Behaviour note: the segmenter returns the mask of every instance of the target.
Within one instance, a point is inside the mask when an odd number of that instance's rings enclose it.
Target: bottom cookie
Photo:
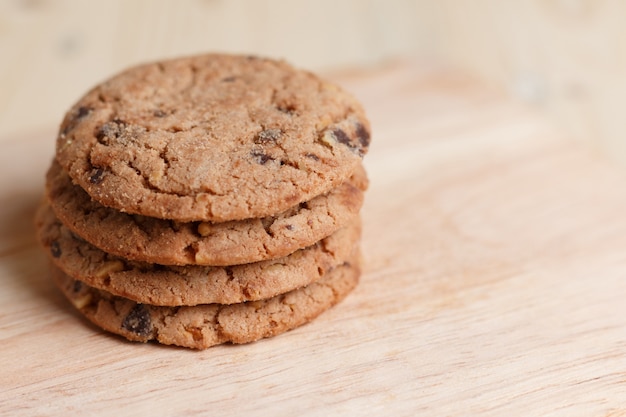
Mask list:
[[[359,258],[355,255],[352,260],[332,269],[320,280],[307,286],[265,300],[226,305],[216,304],[176,307],[164,307],[138,303],[89,286],[68,276],[56,267],[52,267],[53,279],[69,300],[86,318],[104,329],[133,341],[146,342],[153,340],[166,345],[175,345],[197,349],[204,349],[214,345],[230,342],[239,344],[246,343],[277,335],[305,324],[340,301],[357,285],[360,274]]]

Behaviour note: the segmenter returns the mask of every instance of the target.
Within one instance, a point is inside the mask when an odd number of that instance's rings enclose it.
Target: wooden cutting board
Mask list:
[[[365,269],[360,285],[345,301],[310,324],[276,338],[240,346],[219,346],[201,352],[148,344],[134,344],[104,333],[77,316],[49,281],[45,258],[34,242],[31,218],[42,192],[43,174],[53,154],[54,129],[3,139],[0,160],[0,415],[235,415],[247,413],[271,416],[314,415],[523,415],[626,416],[626,174],[598,156],[575,145],[528,110],[471,79],[458,74],[401,64],[380,70],[340,75],[335,77],[363,101],[374,124],[373,146],[365,161],[372,181],[363,210]]]

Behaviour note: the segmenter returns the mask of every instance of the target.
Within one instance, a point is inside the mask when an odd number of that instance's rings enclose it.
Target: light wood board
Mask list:
[[[374,126],[373,146],[365,161],[372,181],[363,211],[365,270],[359,287],[341,304],[308,325],[278,337],[247,345],[214,347],[201,352],[149,344],[134,344],[104,333],[79,318],[49,281],[45,257],[35,243],[31,218],[42,192],[44,172],[53,154],[54,128],[1,140],[0,165],[0,415],[265,415],[269,416],[328,415],[532,415],[615,416],[626,414],[626,174],[569,141],[534,115],[504,97],[459,74],[405,65],[366,73],[344,74],[336,78],[363,100]]]

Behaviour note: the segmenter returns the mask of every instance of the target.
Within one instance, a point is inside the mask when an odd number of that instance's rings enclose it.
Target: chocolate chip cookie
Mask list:
[[[219,222],[273,216],[327,192],[343,183],[354,173],[368,149],[370,140],[369,123],[359,102],[340,88],[306,71],[297,69],[281,61],[248,56],[209,54],[141,65],[125,71],[101,83],[79,100],[66,115],[57,138],[56,157],[61,166],[77,184],[99,203],[123,212],[184,222],[198,221]]]
[[[132,341],[145,342],[153,340],[163,344],[181,346],[198,349],[204,349],[214,345],[230,342],[235,343],[246,343],[277,335],[305,324],[343,299],[357,284],[360,272],[358,256],[331,270],[320,280],[307,286],[265,300],[227,305],[216,304],[176,307],[161,307],[138,303],[89,286],[66,275],[59,269],[52,267],[53,279],[73,305],[89,320],[106,330],[124,337]]]
[[[356,216],[363,203],[363,192],[367,187],[367,177],[361,164],[349,180],[330,191],[275,216],[218,223],[206,222],[191,222],[183,223],[124,213],[104,206],[89,198],[82,188],[72,184],[70,178],[57,163],[53,163],[47,175],[47,192],[51,207],[59,219],[75,233],[103,251],[129,259],[171,265],[197,264],[219,266],[256,262],[285,256],[301,248],[309,246],[333,233]]]
[[[41,245],[46,248],[53,263],[71,277],[103,290],[138,302],[156,305],[175,306],[213,303],[228,304],[268,298],[306,285],[319,279],[330,269],[347,260],[356,249],[360,235],[360,222],[358,216],[348,225],[326,238],[306,248],[301,249],[285,257],[254,263],[223,267],[211,267],[194,265],[180,266],[168,266],[129,260],[104,252],[74,235],[57,219],[48,207],[42,206],[38,212],[36,221]]]

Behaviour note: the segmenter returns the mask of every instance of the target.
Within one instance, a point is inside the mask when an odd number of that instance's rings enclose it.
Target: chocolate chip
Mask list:
[[[75,128],[75,124],[72,120],[71,122],[69,122],[61,129],[61,133],[62,135],[66,135],[72,130]]]
[[[93,109],[89,107],[85,106],[80,106],[77,111],[76,114],[76,118],[79,119],[80,119],[88,115]]]
[[[89,182],[95,185],[100,184],[102,181],[104,176],[104,172],[106,172],[101,168],[97,168],[93,170],[92,170],[91,174],[89,178]]]
[[[293,115],[297,113],[297,109],[296,106],[290,103],[281,103],[276,106],[277,109],[281,112],[289,115]]]
[[[360,143],[363,148],[367,148],[369,146],[370,142],[370,133],[362,124],[358,123],[357,122],[356,129],[356,135]]]
[[[141,304],[136,304],[123,321],[122,328],[126,330],[134,333],[140,336],[149,336],[152,330],[151,320],[149,311],[145,305]]]
[[[256,160],[258,163],[263,165],[267,163],[268,161],[272,161],[275,159],[274,158],[260,151],[252,151],[251,154]]]
[[[228,281],[233,281],[235,278],[234,273],[232,268],[227,266],[228,267],[224,267],[224,271],[225,271],[228,277]]]
[[[83,283],[81,281],[75,280],[77,281],[74,281],[72,289],[74,293],[77,293],[81,291],[83,287]]]
[[[67,134],[76,127],[77,121],[87,116],[93,109],[90,107],[84,106],[80,106],[69,119],[66,124],[62,130],[62,134]]]
[[[282,135],[282,130],[278,129],[267,129],[258,133],[255,139],[255,143],[259,144],[277,141]]]
[[[155,109],[153,113],[154,117],[161,118],[167,116],[167,113],[160,109]]]
[[[290,231],[293,231],[295,228],[295,226],[291,224],[287,224],[286,226],[285,224],[285,228]]]
[[[59,242],[55,240],[56,241],[52,241],[50,245],[50,251],[51,255],[55,258],[59,258],[62,254],[62,251]]]
[[[348,147],[353,151],[361,156],[365,153],[364,150],[369,142],[369,133],[365,128],[361,128],[360,137],[358,137],[358,142],[353,141],[348,135],[345,131],[339,128],[336,128],[330,131],[333,138],[338,142]]]
[[[306,153],[305,156],[306,157],[315,161],[319,161],[320,159],[317,155],[310,153]]]
[[[95,134],[97,140],[100,142],[106,137],[107,137],[106,131],[105,125],[104,125],[97,129],[97,130]]]
[[[103,139],[110,138],[119,138],[121,135],[126,124],[125,122],[119,119],[113,119],[113,120],[102,125],[98,130],[96,134],[96,138],[102,143],[107,142]]]
[[[338,142],[348,146],[352,148],[353,146],[350,141],[350,139],[348,136],[342,129],[337,128],[332,130],[332,133],[335,138]]]

